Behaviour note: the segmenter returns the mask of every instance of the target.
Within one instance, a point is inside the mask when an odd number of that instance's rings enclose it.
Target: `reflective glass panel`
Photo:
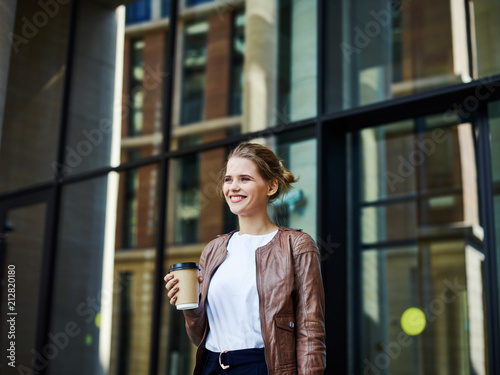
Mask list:
[[[231,83],[230,81],[231,86],[230,111],[231,115],[241,115],[243,102],[243,83],[244,61],[245,39],[245,23],[246,21],[244,9],[242,8],[233,13],[232,36],[232,40]]]
[[[325,89],[324,94],[325,111],[334,112],[383,101],[454,84],[465,83],[475,79],[500,72],[500,48],[496,42],[500,34],[500,30],[494,16],[499,12],[499,3],[493,0],[471,1],[430,2],[371,0],[350,1],[326,1]]]
[[[472,9],[470,11],[473,28],[473,60],[475,72],[479,77],[483,77],[500,73],[500,48],[496,42],[500,34],[500,25],[497,21],[496,15],[500,14],[500,3],[495,0],[480,0],[467,2]]]
[[[170,13],[171,0],[161,0],[162,17],[169,17]]]
[[[54,305],[52,311],[50,332],[69,339],[64,342],[64,354],[51,359],[48,373],[69,373],[73,371],[75,363],[79,363],[81,371],[87,373],[106,373],[110,365],[114,369],[117,363],[116,353],[131,353],[123,359],[122,368],[129,368],[132,373],[147,373],[149,354],[151,308],[152,300],[152,276],[154,272],[153,250],[147,248],[149,238],[154,238],[154,221],[149,217],[155,218],[154,207],[155,194],[150,194],[152,182],[150,170],[141,175],[141,181],[147,182],[147,188],[140,184],[136,192],[141,209],[135,214],[142,227],[137,233],[136,246],[145,246],[139,251],[115,252],[115,246],[121,246],[123,204],[120,200],[123,194],[118,175],[114,173],[107,176],[65,186],[62,193],[60,226],[58,230],[58,243],[54,290]],[[101,354],[104,350],[111,358],[111,362],[101,363]],[[122,330],[116,331],[115,324],[121,324]],[[128,257],[121,257],[117,254],[127,253]]]
[[[441,373],[450,371],[454,373],[469,373],[469,367],[478,368],[480,373],[486,373],[486,339],[484,319],[485,314],[482,279],[484,255],[461,240],[420,243],[418,247],[366,250],[362,252],[363,324],[363,361],[364,373],[371,374],[381,373],[402,374]]]
[[[187,0],[186,2],[188,6],[193,6],[213,1],[215,0]]]
[[[361,233],[360,246],[360,263],[355,266],[361,277],[360,301],[361,339],[362,356],[358,360],[362,372],[368,374],[388,373],[401,374],[441,373],[448,371],[467,374],[470,368],[486,374],[487,360],[483,282],[483,238],[479,218],[479,206],[473,124],[461,123],[460,119],[438,115],[366,129],[352,135],[353,158],[359,158],[360,171],[353,171],[360,180],[360,192],[351,192],[355,203],[359,199],[359,210],[352,213]]]
[[[183,37],[183,42],[178,51],[178,70],[183,73],[176,76],[173,118],[172,141],[171,148],[185,147],[192,144],[209,142],[240,133],[244,121],[242,117],[245,82],[244,77],[245,55],[247,50],[246,43],[246,15],[243,4],[216,1],[211,5],[182,9],[180,13]]]
[[[131,136],[135,136],[140,135],[143,129],[143,114],[144,90],[143,86],[144,76],[144,54],[145,42],[143,38],[130,40],[130,60],[131,64],[130,69],[130,110],[128,122],[128,134]]]
[[[147,373],[149,366],[152,302],[154,286],[153,282],[155,263],[155,242],[157,230],[158,201],[157,197],[158,165],[149,165],[144,167],[125,170],[119,174],[119,180],[115,190],[117,197],[117,205],[115,209],[116,226],[114,234],[115,249],[114,253],[113,292],[113,304],[110,373],[124,374]]]
[[[205,73],[207,61],[207,34],[209,26],[207,20],[202,20],[186,24],[184,34],[183,69],[183,81],[180,124],[185,124],[202,121],[204,115],[204,107]]]
[[[142,22],[147,21],[151,19],[151,4],[152,0],[135,0],[135,1],[127,5],[126,10],[126,24],[128,25]]]
[[[93,4],[88,2],[83,2],[78,10],[76,22],[82,27],[76,27],[76,52],[73,60],[67,125],[67,133],[64,146],[63,166],[62,177],[92,169],[110,166],[113,140],[119,137],[120,125],[114,121],[115,117],[115,111],[119,113],[120,108],[115,101],[116,47],[110,40],[117,37],[119,19],[113,16],[107,17],[106,9],[102,8],[97,11]],[[102,16],[107,21],[93,25],[87,20]],[[107,34],[110,39],[102,36]]]
[[[171,160],[171,171],[168,212],[170,225],[167,229],[167,245],[191,245],[209,242],[214,236],[236,228],[236,220],[234,215],[230,214],[224,199],[219,194],[219,183],[220,173],[226,160],[227,152],[226,148],[191,154]]]
[[[283,137],[277,137],[277,155],[283,159],[284,166],[292,172],[295,177],[299,179],[297,183],[293,184],[293,189],[289,190],[282,200],[279,199],[273,202],[275,221],[278,225],[301,229],[305,232],[316,238],[317,229],[316,225],[317,199],[317,157],[316,153],[317,145],[317,141],[305,132],[307,134],[295,134],[291,133]]]
[[[278,24],[267,26],[258,23],[254,27],[259,27],[261,32],[265,32],[265,27],[275,27],[278,35],[278,69],[277,73],[278,95],[278,102],[275,111],[285,116],[291,121],[295,121],[313,117],[317,114],[317,24],[317,0],[308,1],[296,0],[277,0],[278,12]],[[273,57],[266,48],[271,46],[261,45],[262,50],[258,52],[264,64],[266,58],[270,61]],[[273,32],[272,28],[267,32]],[[271,1],[269,7],[274,2]]]
[[[0,219],[7,219],[0,223],[3,226],[0,231],[0,249],[2,253],[0,293],[1,299],[0,303],[2,318],[0,324],[0,330],[3,335],[0,346],[4,355],[0,362],[3,375],[15,375],[22,371],[31,372],[34,365],[40,359],[33,353],[35,344],[38,322],[39,302],[43,257],[44,234],[47,204],[43,203],[34,205],[11,209],[5,218],[0,212]]]
[[[59,10],[48,20],[47,14],[43,12],[37,2],[23,0],[12,3],[17,4],[17,12],[14,8],[15,20],[13,32],[15,38],[11,44],[7,35],[9,30],[5,30],[5,43],[2,43],[1,52],[2,59],[10,57],[10,64],[2,65],[2,86],[0,114],[0,192],[18,189],[33,184],[49,181],[54,177],[59,128],[61,117],[65,72],[68,26],[70,6],[56,4]],[[35,16],[42,14],[41,21],[34,21],[45,26],[38,28],[32,24]],[[11,50],[4,52],[4,47]],[[7,11],[3,6],[2,12]]]

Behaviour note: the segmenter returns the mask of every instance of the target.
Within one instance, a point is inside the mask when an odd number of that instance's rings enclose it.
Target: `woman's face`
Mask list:
[[[259,172],[255,163],[249,159],[236,157],[231,157],[227,164],[226,174],[224,178],[223,193],[230,210],[236,215],[251,216],[266,210],[269,197],[275,193],[278,185],[277,182],[269,184],[264,181]]]

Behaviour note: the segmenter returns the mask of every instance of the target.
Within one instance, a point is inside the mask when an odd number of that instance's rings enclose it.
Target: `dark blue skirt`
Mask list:
[[[214,375],[218,374],[225,375],[267,375],[268,371],[265,359],[265,353],[263,348],[259,349],[247,349],[231,351],[220,353],[211,352],[207,350],[205,361],[203,368],[202,375]],[[224,370],[222,366],[226,367]]]

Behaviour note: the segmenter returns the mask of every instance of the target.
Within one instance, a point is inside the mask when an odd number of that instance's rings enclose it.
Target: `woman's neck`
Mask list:
[[[239,222],[240,234],[261,235],[267,234],[273,232],[279,228],[269,219],[266,212],[265,217],[255,218],[257,217],[238,216]]]

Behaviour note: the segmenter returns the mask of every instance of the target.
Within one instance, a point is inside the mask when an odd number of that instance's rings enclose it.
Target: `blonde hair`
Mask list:
[[[268,183],[275,180],[278,182],[278,189],[273,195],[269,197],[269,203],[284,195],[289,189],[294,188],[290,185],[298,181],[290,171],[283,166],[282,162],[272,150],[262,145],[254,143],[242,143],[229,153],[227,160],[229,161],[232,157],[244,158],[253,161],[256,165],[260,175]],[[222,195],[222,186],[224,182],[224,177],[226,173],[227,165],[227,161],[221,172],[220,187],[219,191]]]

